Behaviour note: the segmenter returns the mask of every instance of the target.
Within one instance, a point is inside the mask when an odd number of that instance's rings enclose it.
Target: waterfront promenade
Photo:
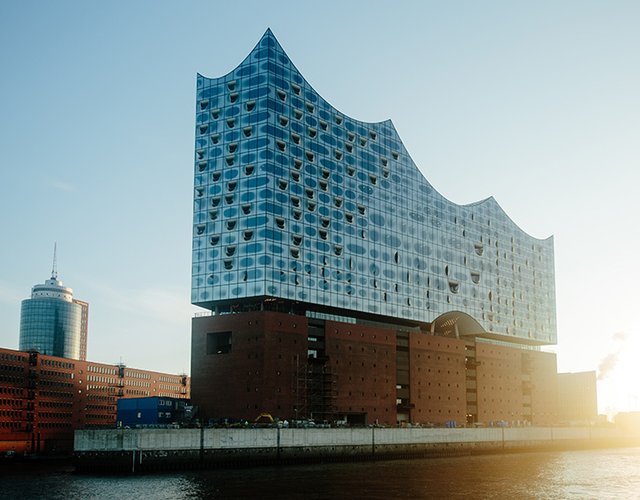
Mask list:
[[[78,471],[110,470],[138,472],[177,468],[190,468],[328,461],[351,461],[396,458],[467,455],[471,454],[632,446],[640,444],[640,435],[632,435],[617,428],[583,427],[530,427],[462,428],[371,428],[338,429],[297,429],[275,428],[235,429],[202,428],[196,429],[142,429],[86,430],[76,431],[74,449]]]

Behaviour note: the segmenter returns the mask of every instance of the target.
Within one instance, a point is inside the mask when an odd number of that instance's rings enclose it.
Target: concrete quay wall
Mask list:
[[[245,429],[136,429],[80,430],[75,433],[74,451],[77,469],[81,471],[141,472],[177,468],[190,468],[348,460],[363,460],[548,450],[630,446],[640,445],[640,436],[630,436],[612,428],[576,427],[537,427],[505,428],[458,428],[454,429],[390,428],[302,429],[267,428]]]

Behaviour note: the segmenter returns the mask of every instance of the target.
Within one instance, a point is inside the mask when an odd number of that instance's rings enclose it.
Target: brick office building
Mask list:
[[[203,418],[234,418],[252,420],[263,411],[287,419],[314,418],[318,420],[345,421],[354,424],[376,423],[392,425],[400,421],[440,425],[452,420],[459,424],[479,422],[488,424],[505,421],[512,425],[531,423],[545,425],[557,422],[556,358],[554,354],[485,343],[480,339],[465,339],[435,335],[421,330],[378,325],[312,320],[302,315],[268,311],[193,318],[192,369],[193,386],[199,387],[193,398]]]
[[[190,379],[185,375],[175,375],[132,368],[122,365],[114,365],[43,355],[39,353],[0,349],[0,451],[13,450],[19,453],[69,452],[73,447],[73,430],[82,428],[115,427],[117,400],[121,398],[160,396],[190,398]]]

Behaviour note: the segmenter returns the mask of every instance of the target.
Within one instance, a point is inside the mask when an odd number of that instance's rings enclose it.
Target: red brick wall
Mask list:
[[[529,351],[532,361],[531,384],[531,404],[533,419],[532,421],[533,425],[551,425],[559,422],[558,405],[557,368],[557,361],[555,353],[551,353],[539,351]],[[592,397],[595,398],[595,384],[593,390]]]
[[[239,314],[194,318],[192,333],[192,401],[198,408],[202,419],[229,417],[246,419],[252,421],[263,411],[282,418],[292,418],[297,399],[295,391],[299,363],[307,361],[307,321],[305,317],[275,312],[258,311]],[[208,354],[206,352],[207,333],[231,331],[232,347],[230,354]]]
[[[336,388],[335,409],[337,414],[366,414],[366,423],[396,424],[396,334],[394,330],[376,327],[327,321],[325,326],[326,350],[335,378]]]
[[[254,312],[235,315],[195,318],[193,325],[192,354],[192,398],[204,418],[234,417],[252,421],[259,413],[266,412],[283,419],[289,419],[309,417],[302,378],[307,358],[308,340],[308,320],[302,316],[271,312]],[[366,414],[367,423],[395,424],[396,413],[395,390],[395,332],[388,329],[326,321],[324,343],[330,377],[333,382],[331,391],[334,396],[332,410],[339,414]],[[232,353],[206,355],[206,333],[232,331]],[[229,383],[229,374],[235,374],[234,383]]]
[[[21,454],[29,450],[31,443],[31,434],[27,429],[27,405],[26,401],[28,386],[28,354],[12,350],[0,349],[0,452],[11,450]]]
[[[453,420],[462,425],[466,420],[465,352],[464,341],[457,339],[432,336],[421,333],[410,333],[410,348],[411,400],[415,405],[411,412],[411,420],[415,423],[422,423],[443,424],[448,421]]]
[[[523,420],[523,410],[521,350],[497,345],[482,343],[476,343],[477,377],[478,411],[478,421],[487,424],[491,422],[504,420],[509,422]]]
[[[482,343],[477,343],[477,359],[480,364],[477,369],[478,377],[478,421],[486,423],[498,420],[515,421],[528,421],[534,425],[549,425],[558,422],[557,397],[557,371],[555,354],[540,351],[524,350]]]

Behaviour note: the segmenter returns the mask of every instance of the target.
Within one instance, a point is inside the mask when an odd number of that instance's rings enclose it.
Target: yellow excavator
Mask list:
[[[275,421],[274,420],[271,414],[263,412],[264,413],[259,414],[254,421],[255,423],[264,424],[268,423],[272,423]]]

